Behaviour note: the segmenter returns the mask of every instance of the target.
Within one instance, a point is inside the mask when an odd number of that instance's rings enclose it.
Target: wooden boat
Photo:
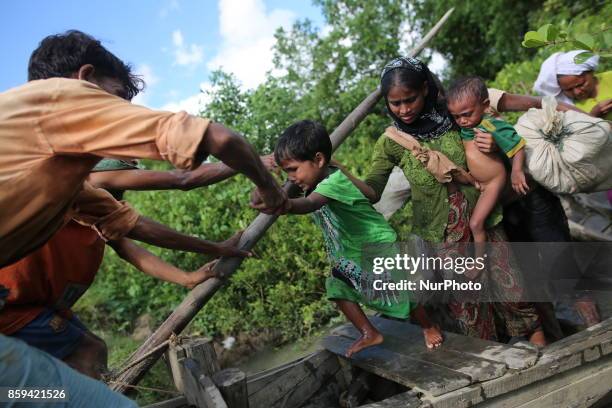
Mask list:
[[[349,359],[344,357],[345,350],[359,334],[351,325],[340,326],[323,340],[324,349],[300,359],[246,378],[246,396],[241,405],[226,404],[222,399],[217,405],[199,404],[191,393],[208,392],[205,388],[185,389],[186,396],[148,406],[159,408],[188,406],[187,401],[198,406],[217,407],[284,408],[320,408],[345,406],[350,407],[359,406],[369,408],[432,408],[493,407],[497,408],[588,407],[604,408],[612,406],[612,318],[550,345],[540,350],[526,343],[502,344],[445,332],[444,345],[435,350],[426,350],[420,328],[411,324],[377,317],[372,320],[385,336],[383,344],[363,350]]]

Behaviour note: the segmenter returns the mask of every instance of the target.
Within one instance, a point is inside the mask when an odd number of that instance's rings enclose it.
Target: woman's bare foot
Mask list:
[[[429,349],[433,349],[439,347],[443,342],[443,335],[438,326],[437,325],[433,325],[428,328],[423,328],[424,335],[426,347]]]
[[[543,329],[539,328],[530,335],[528,341],[533,344],[540,347],[543,347],[547,345],[547,342],[544,333]]]
[[[382,343],[384,339],[382,334],[376,330],[372,331],[364,331],[360,337],[350,346],[345,355],[348,358],[365,348],[380,344]]]
[[[583,321],[588,328],[594,325],[599,323],[601,320],[598,312],[596,303],[590,299],[580,299],[575,302],[574,306],[576,311]]]

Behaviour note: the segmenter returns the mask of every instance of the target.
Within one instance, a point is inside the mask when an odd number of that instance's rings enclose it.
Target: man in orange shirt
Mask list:
[[[13,263],[40,247],[71,219],[82,202],[84,183],[90,171],[102,157],[155,159],[168,161],[179,168],[195,168],[210,153],[232,168],[243,173],[257,185],[267,213],[282,212],[286,206],[287,196],[264,167],[253,149],[241,136],[221,125],[183,113],[158,112],[126,102],[141,90],[141,83],[130,72],[129,67],[102,46],[100,42],[80,32],[69,32],[64,35],[46,37],[32,56],[29,64],[30,82],[0,94],[0,220],[0,267]],[[69,387],[70,406],[134,406],[128,401],[70,370],[59,362],[18,342],[0,336],[0,382],[4,385],[35,387]],[[20,362],[8,364],[9,359]]]

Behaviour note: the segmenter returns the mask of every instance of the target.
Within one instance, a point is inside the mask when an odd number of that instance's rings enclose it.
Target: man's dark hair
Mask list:
[[[448,89],[446,95],[447,102],[453,102],[470,98],[475,98],[479,102],[486,100],[489,96],[486,84],[484,82],[480,77],[474,76],[464,77],[454,81]]]
[[[131,66],[122,61],[104,47],[101,42],[87,34],[76,30],[71,30],[61,34],[51,35],[43,39],[37,48],[33,52],[28,63],[28,81],[60,77],[68,78],[77,72],[83,65],[90,64],[95,68],[94,75],[98,78],[106,77],[115,79],[123,83],[124,93],[123,98],[130,100],[144,88],[144,81],[131,72]]]
[[[321,151],[328,163],[331,160],[332,146],[329,135],[324,126],[317,122],[309,120],[303,120],[293,124],[286,129],[277,141],[274,152],[275,159],[278,165],[283,160],[292,159],[302,161],[314,160],[316,153]]]

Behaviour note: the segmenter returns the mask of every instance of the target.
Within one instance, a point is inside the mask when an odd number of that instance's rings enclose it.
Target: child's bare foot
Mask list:
[[[529,342],[537,346],[542,347],[546,346],[547,342],[544,333],[544,331],[540,328],[535,331],[529,336]]]
[[[429,349],[438,348],[443,342],[443,335],[437,325],[433,325],[428,328],[423,328],[424,335],[426,347]]]
[[[345,355],[348,358],[365,348],[380,344],[382,343],[384,339],[382,334],[376,330],[374,331],[364,331],[360,337],[350,346]]]

